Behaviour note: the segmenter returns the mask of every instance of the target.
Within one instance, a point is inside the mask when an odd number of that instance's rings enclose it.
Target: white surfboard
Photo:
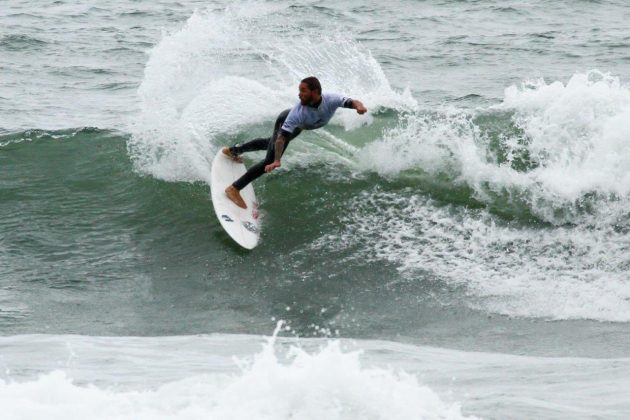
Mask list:
[[[223,228],[238,244],[247,249],[252,249],[258,245],[260,230],[256,197],[252,185],[248,185],[241,191],[241,195],[247,205],[247,209],[242,209],[232,202],[225,194],[225,189],[246,172],[245,165],[232,160],[223,154],[220,148],[213,161],[211,172],[211,194],[214,210]]]

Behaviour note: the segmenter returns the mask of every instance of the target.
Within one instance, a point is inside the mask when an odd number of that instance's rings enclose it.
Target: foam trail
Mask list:
[[[341,230],[321,237],[312,247],[316,250],[326,249],[332,252],[359,247],[352,253],[361,261],[386,261],[396,264],[403,275],[410,280],[443,282],[455,289],[464,288],[463,304],[475,309],[511,316],[556,319],[590,319],[602,321],[630,322],[630,283],[628,279],[628,234],[613,227],[594,228],[584,227],[527,228],[500,223],[487,211],[461,209],[451,206],[441,206],[408,190],[397,193],[385,193],[376,190],[362,193],[347,205],[352,209],[340,222]]]
[[[351,154],[356,154],[359,150],[358,148],[341,140],[327,131],[320,131],[316,132],[328,140],[330,144],[341,150],[346,153]]]

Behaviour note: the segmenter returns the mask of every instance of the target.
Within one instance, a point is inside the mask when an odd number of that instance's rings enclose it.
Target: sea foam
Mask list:
[[[538,357],[464,351],[379,340],[268,338],[252,335],[213,334],[209,335],[146,337],[102,337],[71,335],[21,335],[0,337],[0,404],[3,420],[51,418],[140,419],[170,418],[251,419],[444,419],[481,418],[622,418],[628,409],[630,358],[605,359],[564,357]]]
[[[275,337],[267,341],[262,350],[249,359],[239,361],[240,371],[234,374],[217,372],[212,374],[194,375],[154,387],[149,386],[142,389],[117,389],[116,385],[102,386],[75,383],[62,369],[41,375],[38,379],[24,382],[0,381],[0,402],[4,419],[58,418],[71,419],[196,419],[200,418],[221,419],[365,419],[454,419],[475,418],[463,416],[459,405],[445,403],[428,387],[420,384],[416,376],[387,369],[364,366],[360,359],[361,353],[357,351],[344,351],[338,342],[330,342],[314,352],[308,352],[293,345],[284,356],[277,355]],[[115,350],[133,358],[141,352],[141,348],[118,346]]]

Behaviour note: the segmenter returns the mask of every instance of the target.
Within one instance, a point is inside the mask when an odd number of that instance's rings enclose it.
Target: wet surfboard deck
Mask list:
[[[245,165],[232,160],[223,154],[220,148],[213,161],[211,171],[211,196],[214,210],[223,228],[233,240],[246,249],[252,249],[258,245],[260,234],[260,227],[258,217],[257,203],[252,184],[247,185],[241,192],[242,197],[247,205],[247,209],[242,209],[232,202],[225,194],[225,189],[247,171]]]

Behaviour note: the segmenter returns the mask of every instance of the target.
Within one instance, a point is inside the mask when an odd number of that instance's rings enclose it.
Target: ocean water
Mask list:
[[[4,0],[0,5],[0,418],[191,419],[553,419],[628,418],[630,414],[630,32],[630,6],[624,1],[256,1],[48,1]],[[363,100],[370,112],[363,116],[342,108],[327,127],[299,135],[285,155],[281,169],[254,182],[262,216],[262,243],[251,252],[239,248],[222,230],[213,212],[208,186],[211,160],[219,147],[270,134],[277,113],[296,102],[299,79],[316,74],[325,89]],[[254,153],[244,159],[250,165],[263,155]]]

